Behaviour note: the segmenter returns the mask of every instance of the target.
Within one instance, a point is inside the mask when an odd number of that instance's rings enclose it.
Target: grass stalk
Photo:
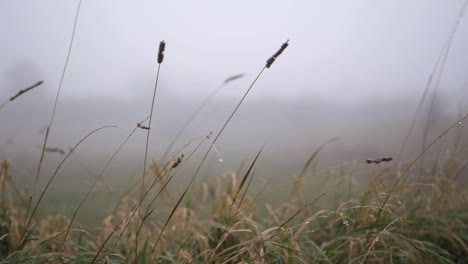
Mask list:
[[[82,0],[79,0],[75,16],[71,38],[66,58],[64,66],[62,72],[59,84],[54,102],[54,104],[51,116],[46,132],[43,144],[40,158],[38,166],[36,173],[33,187],[29,199],[27,208],[26,215],[28,215],[37,186],[45,154],[50,133],[53,123],[55,116],[57,106],[65,74],[67,69],[74,41],[75,34]],[[25,233],[29,224],[25,223],[24,224]],[[28,221],[32,218],[31,216]]]
[[[132,219],[140,207],[142,202],[145,198],[159,181],[160,177],[155,177],[149,188],[145,191],[144,196],[140,198],[127,215],[130,215],[130,219]],[[101,261],[97,259],[106,245],[114,234],[118,231],[117,230],[124,221],[126,217],[123,217],[120,221],[115,227],[111,233],[107,237],[103,243],[99,248],[92,262],[94,263]],[[129,220],[114,243],[110,251],[112,251],[115,247],[129,225],[130,221]],[[187,162],[198,149],[205,141],[206,136],[197,146],[191,153],[184,162]],[[156,200],[162,190],[169,184],[170,180],[168,180],[161,188],[160,192],[157,193],[152,202]],[[172,179],[173,174],[170,178]]]
[[[65,162],[75,150],[78,146],[79,146],[89,137],[95,133],[101,130],[108,128],[116,128],[116,126],[104,126],[94,130],[89,133],[78,142],[63,159],[55,170],[51,177],[49,179],[45,187],[39,197],[38,200],[33,208],[25,226],[24,225],[24,230],[21,236],[19,248],[23,246],[23,243],[26,243],[27,239],[26,238],[26,234],[29,233],[29,227],[34,216],[46,192],[54,179]]]
[[[182,200],[185,196],[188,190],[198,175],[199,172],[211,150],[235,114],[251,90],[266,68],[270,68],[273,63],[280,54],[285,50],[288,45],[288,42],[285,42],[279,50],[273,56],[268,59],[266,64],[261,70],[249,87],[229,117],[226,121],[223,126],[214,139],[212,143],[206,152],[195,172],[190,181],[171,212],[164,225],[163,228],[159,234],[151,251],[153,253],[163,233],[169,222],[179,205]]]
[[[138,127],[136,126],[128,135],[113,154],[111,157],[97,176],[95,180],[91,186],[88,191],[78,205],[76,210],[74,212],[64,236],[63,241],[63,243],[65,243],[68,236],[69,232],[78,213],[82,206],[89,196],[96,185],[102,177],[104,173],[110,164],[114,159],[123,147],[133,134],[136,130]]]
[[[149,118],[149,125],[147,131],[147,135],[146,139],[144,159],[143,169],[142,182],[141,191],[141,195],[143,198],[144,191],[146,172],[147,162],[148,148],[149,146],[150,132],[152,128],[152,121],[153,113],[155,102],[156,95],[158,84],[159,76],[161,65],[162,61],[163,63],[165,47],[166,45],[164,41],[161,41],[159,45],[158,58],[158,66],[153,94],[150,113]],[[137,232],[136,237],[136,247],[135,254],[137,254],[138,244],[137,239],[138,241],[138,236],[139,234]],[[139,210],[138,218],[139,220],[140,214],[140,207]],[[135,259],[137,259],[137,256],[135,256]]]
[[[438,136],[428,145],[424,149],[407,167],[403,172],[401,176],[395,182],[392,188],[388,192],[378,212],[370,230],[374,228],[379,220],[383,209],[389,200],[389,199],[398,186],[406,181],[410,168],[412,168],[415,163],[420,160],[427,151],[437,142],[450,132],[455,128],[464,123],[468,118],[468,113],[465,116],[453,124],[442,133]],[[367,241],[369,240],[371,233],[370,231],[367,237]]]
[[[196,109],[189,117],[175,135],[174,137],[166,149],[162,156],[162,160],[165,160],[175,144],[183,134],[190,125],[192,121],[196,119],[201,112],[218,93],[229,83],[235,80],[242,78],[245,74],[238,74],[227,78],[227,79],[207,96]]]
[[[440,82],[443,75],[447,59],[449,54],[456,34],[458,30],[460,24],[465,12],[466,8],[468,5],[468,0],[466,0],[461,7],[446,44],[443,49],[441,53],[441,58],[439,70],[436,76],[436,79],[434,85],[434,91],[432,95],[428,113],[422,138],[423,142],[422,149],[424,150],[427,144],[429,131],[433,121],[434,109],[436,105],[436,100],[438,95],[438,91],[440,86]],[[421,168],[424,166],[424,156],[421,159]],[[421,176],[423,174],[421,169]]]

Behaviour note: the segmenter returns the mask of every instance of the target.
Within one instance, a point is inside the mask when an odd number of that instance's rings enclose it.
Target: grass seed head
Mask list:
[[[161,41],[159,45],[158,59],[158,63],[161,64],[163,62],[164,58],[164,53],[166,45],[167,44],[163,41]]]
[[[391,157],[384,158],[386,157],[382,158],[374,159],[367,159],[366,162],[367,164],[371,164],[373,163],[378,164],[382,162],[389,162],[393,160],[393,158]]]
[[[274,62],[282,53],[288,46],[289,44],[288,45],[289,40],[288,40],[284,43],[283,43],[279,50],[272,56],[268,59],[266,64],[266,68],[270,68],[271,66]]]

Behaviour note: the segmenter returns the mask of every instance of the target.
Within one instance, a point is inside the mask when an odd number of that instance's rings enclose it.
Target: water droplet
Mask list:
[[[377,238],[379,237],[375,238],[375,242],[379,242],[379,238]]]
[[[218,161],[221,163],[224,161],[223,158],[219,158]]]
[[[174,224],[172,227],[173,232],[175,229],[176,231],[176,226]]]
[[[349,226],[349,222],[347,220],[343,220],[343,224],[347,226]]]
[[[462,121],[459,121],[458,124],[461,125],[462,123]]]

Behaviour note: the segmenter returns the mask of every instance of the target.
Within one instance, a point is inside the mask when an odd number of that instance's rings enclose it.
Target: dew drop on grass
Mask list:
[[[223,158],[219,158],[218,161],[221,163],[224,161]]]
[[[461,125],[462,123],[462,121],[459,121],[458,124]]]
[[[349,226],[349,222],[347,220],[343,220],[343,224],[347,226]]]

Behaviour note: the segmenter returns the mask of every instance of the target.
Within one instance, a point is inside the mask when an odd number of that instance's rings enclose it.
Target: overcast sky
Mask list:
[[[68,71],[64,81],[63,96],[81,98],[111,95],[123,100],[134,100],[148,95],[154,81],[157,48],[160,40],[167,41],[166,57],[162,71],[162,84],[168,87],[166,91],[184,96],[204,96],[227,77],[239,73],[247,74],[244,85],[251,81],[266,61],[286,39],[290,39],[290,47],[266,74],[253,96],[324,97],[340,100],[358,101],[370,96],[395,96],[409,92],[415,95],[422,93],[426,80],[449,37],[464,1],[460,0],[404,0],[382,1],[368,0],[340,1],[155,1],[83,0]],[[45,89],[51,96],[55,94],[67,51],[78,1],[28,0],[5,0],[0,2],[0,33],[2,37],[0,44],[0,94],[5,97],[4,90],[13,91],[41,79],[46,81]],[[458,90],[466,80],[468,69],[468,21],[463,19],[458,28],[447,64],[443,82],[445,89]],[[238,91],[228,91],[219,96],[238,95]]]
[[[290,45],[258,82],[218,147],[229,154],[229,147],[221,144],[231,142],[230,148],[246,146],[249,153],[255,152],[262,143],[269,143],[270,153],[294,153],[301,157],[300,163],[320,144],[338,135],[348,150],[363,150],[362,156],[396,154],[436,62],[452,34],[456,22],[460,17],[438,90],[446,102],[440,109],[456,112],[467,91],[468,67],[468,19],[460,14],[465,0],[435,0],[271,1],[164,1],[82,0],[74,42],[62,89],[57,117],[51,136],[51,145],[66,148],[76,142],[92,129],[102,125],[116,124],[127,131],[148,114],[157,66],[156,58],[159,41],[166,40],[165,60],[162,65],[155,117],[159,126],[153,131],[155,147],[149,151],[159,152],[164,148],[156,142],[168,140],[199,103],[228,77],[240,73],[247,76],[230,84],[212,101],[205,114],[179,144],[210,131],[217,131],[245,90],[268,60],[288,38]],[[34,151],[38,152],[43,138],[40,131],[47,124],[69,46],[78,1],[48,0],[1,0],[0,5],[0,98],[2,102],[18,91],[42,79],[45,84],[1,110],[0,115],[2,122],[0,144],[14,145],[20,153],[26,153],[34,144]],[[112,141],[107,147],[112,150],[126,134],[118,131],[111,137],[102,136],[100,143]],[[142,132],[133,147],[140,154],[144,138]],[[12,157],[6,152],[12,148],[3,148],[3,156]]]

